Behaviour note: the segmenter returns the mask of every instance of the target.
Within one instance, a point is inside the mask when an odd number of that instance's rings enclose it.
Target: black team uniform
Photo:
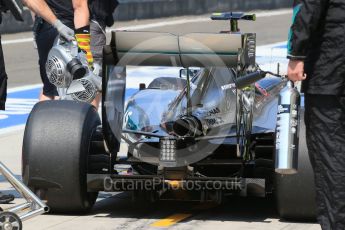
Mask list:
[[[5,105],[7,93],[7,75],[5,69],[4,57],[3,54],[1,42],[1,34],[0,37],[0,110],[5,110]],[[0,204],[5,204],[10,202],[14,200],[14,196],[11,194],[9,194],[7,195],[0,192]],[[0,25],[2,21],[2,12],[7,10],[5,6],[2,2],[1,0],[0,1]],[[0,211],[2,211],[1,207],[0,206]]]
[[[303,89],[305,93],[305,116],[307,144],[311,162],[314,170],[318,211],[318,220],[323,230],[345,230],[345,224],[345,0],[294,0],[293,24],[290,29],[288,48],[288,59],[304,60],[307,78],[303,83]]]
[[[4,58],[3,53],[1,42],[1,34],[0,37],[0,110],[5,110],[5,105],[7,93],[7,76],[5,68]],[[0,23],[1,25],[2,17],[2,12],[0,12]],[[1,1],[0,4],[0,8],[2,8],[1,5]]]
[[[117,0],[89,0],[89,4],[91,21],[90,25],[91,35],[91,49],[93,56],[95,64],[96,63],[102,67],[103,52],[103,48],[106,44],[106,27],[111,27],[114,23],[113,13],[118,5]]]
[[[50,24],[40,17],[36,15],[33,30],[36,42],[39,59],[39,66],[40,74],[43,85],[43,94],[46,96],[58,96],[56,88],[53,84],[49,82],[46,71],[45,66],[49,52],[53,45],[54,41],[58,35],[58,31]],[[46,2],[59,20],[64,24],[74,30],[74,14],[72,2],[71,0],[47,0]]]
[[[47,61],[48,55],[53,45],[55,40],[58,35],[58,31],[51,25],[40,17],[36,16],[35,19],[35,23],[33,28],[36,41],[39,58],[39,64],[40,74],[43,84],[43,95],[51,97],[58,96],[58,93],[56,87],[50,83],[46,72],[45,65]],[[74,11],[73,7],[72,0],[46,0],[48,5],[59,20],[65,25],[74,30],[75,29],[74,22]],[[88,26],[75,30],[76,34],[85,33],[89,33],[89,26]]]

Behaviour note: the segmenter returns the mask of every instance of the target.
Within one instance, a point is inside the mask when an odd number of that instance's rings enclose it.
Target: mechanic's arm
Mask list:
[[[65,25],[59,20],[57,18],[52,11],[48,5],[45,1],[46,0],[23,0],[23,3],[36,14],[43,18],[45,21],[53,25],[57,30],[61,36],[70,41],[74,39],[74,31]]]
[[[288,45],[288,53],[287,58],[290,59],[288,67],[288,76],[290,80],[295,81],[305,80],[306,76],[304,73],[304,60],[306,57],[309,46],[311,36],[316,35],[313,33],[317,30],[322,16],[329,0],[294,0],[293,19],[292,25],[289,32]]]
[[[75,28],[78,29],[87,26],[89,26],[89,19],[90,15],[88,5],[88,1],[86,0],[72,0],[74,12],[74,20]]]
[[[74,19],[76,38],[80,49],[85,51],[87,59],[88,62],[91,67],[93,63],[93,57],[91,52],[90,39],[91,38],[90,33],[90,26],[89,19],[90,15],[88,5],[88,0],[72,0],[73,4],[74,12]]]

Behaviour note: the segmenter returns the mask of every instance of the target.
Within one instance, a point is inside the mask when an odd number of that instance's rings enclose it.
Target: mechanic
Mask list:
[[[113,13],[118,5],[118,0],[89,0],[90,16],[91,20],[90,24],[91,40],[91,50],[94,59],[94,63],[102,67],[103,52],[103,48],[106,44],[106,27],[111,27],[114,23]],[[93,104],[97,109],[101,98],[100,93],[96,98]],[[101,76],[102,71],[101,67],[99,74]]]
[[[7,93],[7,76],[5,68],[4,58],[2,49],[1,40],[1,34],[0,37],[0,110],[5,110],[5,105]],[[8,203],[14,200],[14,196],[11,194],[7,195],[0,192],[0,204],[3,204]],[[2,21],[2,12],[8,11],[6,7],[1,0],[0,1],[0,25]]]
[[[89,0],[90,16],[91,20],[90,24],[91,36],[91,50],[94,58],[94,62],[102,66],[103,48],[106,44],[106,33],[105,31],[106,27],[111,27],[114,23],[113,13],[118,5],[118,0]]]
[[[79,48],[86,52],[89,65],[92,65],[93,59],[90,47],[90,36],[89,13],[88,4],[87,0],[22,0],[36,15],[34,26],[35,39],[36,41],[38,51],[40,72],[43,84],[43,88],[40,97],[39,96],[40,101],[55,99],[58,95],[56,88],[53,84],[50,83],[46,73],[45,66],[49,52],[53,45],[54,41],[59,33],[64,38],[69,41],[76,39],[78,43]]]
[[[345,122],[345,41],[345,0],[294,0],[293,23],[290,30],[288,45],[288,58],[290,59],[288,67],[288,78],[293,81],[303,81],[302,86],[305,93],[305,116],[307,144],[310,158],[314,171],[315,177],[318,221],[323,229],[341,230],[345,229]]]
[[[5,67],[3,52],[1,42],[1,34],[0,37],[0,110],[5,110],[5,105],[7,94],[7,76],[6,72]],[[8,10],[1,0],[0,1],[0,25],[2,21],[2,13]]]

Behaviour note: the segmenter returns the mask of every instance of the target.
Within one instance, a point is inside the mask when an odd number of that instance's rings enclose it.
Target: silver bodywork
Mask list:
[[[237,91],[234,82],[234,74],[232,70],[224,68],[213,68],[211,69],[202,69],[193,79],[190,87],[191,95],[191,114],[188,116],[187,105],[186,88],[182,90],[147,89],[138,92],[129,99],[125,108],[123,128],[135,131],[154,132],[163,135],[167,135],[175,131],[169,125],[182,118],[188,117],[192,117],[200,123],[200,129],[192,136],[219,136],[222,138],[215,138],[207,142],[206,147],[203,148],[196,145],[192,148],[185,148],[183,151],[185,156],[191,156],[184,160],[189,164],[197,162],[212,154],[214,150],[224,143],[236,145],[236,138],[225,138],[226,135],[236,135],[237,131],[237,122],[236,95]],[[252,134],[261,133],[274,133],[276,126],[277,105],[278,101],[277,97],[285,82],[280,78],[271,76],[256,83],[255,88],[255,104],[253,112]],[[133,155],[142,160],[149,163],[159,164],[157,152],[152,147],[152,151],[140,152],[134,150]],[[134,142],[143,141],[144,136],[135,134],[128,134],[125,136]],[[148,138],[152,141],[159,141],[158,138]]]
[[[241,77],[249,77],[248,73],[254,73],[260,71],[255,62],[255,34],[246,34],[232,33],[220,34],[194,33],[179,36],[167,33],[115,31],[110,46],[111,64],[107,66],[106,75],[106,87],[103,115],[115,138],[119,144],[122,137],[129,142],[130,154],[141,161],[165,167],[183,167],[200,161],[211,155],[223,144],[236,146],[236,157],[247,161],[255,158],[251,151],[251,137],[256,134],[269,133],[274,134],[276,126],[278,95],[285,82],[281,77],[269,76],[255,83],[248,81],[239,88],[236,84]],[[148,66],[149,65],[160,66],[202,67],[195,77],[187,79],[187,86],[183,90],[149,89],[142,90],[130,98],[125,109],[124,97],[126,81],[126,65]],[[167,153],[174,152],[176,161],[167,163],[160,160],[160,147],[155,145],[165,138],[179,142],[172,145],[180,146],[176,150],[167,150]],[[119,126],[125,130],[124,135]]]
[[[226,130],[231,130],[235,131],[236,121],[236,89],[234,81],[234,75],[232,70],[215,68],[201,70],[192,81],[191,89],[192,115],[196,117],[201,121],[203,129],[202,135],[207,135],[214,134],[216,127],[219,132]],[[182,90],[146,89],[135,94],[129,99],[125,108],[125,113],[124,128],[142,130],[140,131],[152,130],[152,127],[162,127],[162,124],[174,121],[187,114],[186,97],[186,89]],[[259,81],[255,85],[253,133],[264,132],[274,132],[277,110],[278,96],[285,83],[281,78],[271,76],[267,78]],[[162,132],[168,133],[165,129],[161,128]],[[219,134],[229,134],[227,133],[216,133]]]

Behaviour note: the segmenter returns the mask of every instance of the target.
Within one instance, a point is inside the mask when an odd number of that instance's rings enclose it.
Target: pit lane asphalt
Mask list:
[[[166,224],[171,224],[169,228],[174,229],[210,229],[214,228],[221,229],[269,229],[320,230],[319,225],[312,223],[293,223],[280,220],[275,210],[274,198],[230,198],[221,205],[201,205],[193,202],[161,201],[150,207],[143,207],[131,202],[130,193],[114,193],[110,194],[102,193],[99,197],[98,201],[90,214],[82,216],[64,215],[44,215],[24,222],[24,229],[149,229],[163,229]],[[3,46],[6,63],[7,72],[9,76],[9,87],[40,83],[38,71],[36,50],[34,50],[32,42],[22,42],[24,43],[7,44]],[[255,22],[240,22],[242,32],[257,32],[258,46],[286,40],[291,18],[291,13],[278,16],[261,17]],[[0,160],[4,163],[19,177],[21,164],[21,147],[23,131],[18,131],[0,136]],[[151,31],[163,31],[181,34],[191,32],[215,32],[228,29],[228,22],[213,22],[204,21],[174,25],[168,25],[147,29]],[[193,19],[193,17],[183,17],[118,23],[115,27],[123,27],[137,25],[144,25],[149,23],[168,22],[175,20]],[[19,33],[21,34],[3,35],[2,41],[32,37],[31,33]],[[15,193],[13,189],[0,177],[0,190],[7,192]],[[14,203],[22,203],[23,199],[16,199]],[[176,224],[176,220],[182,220]],[[7,204],[4,208],[10,207]]]

